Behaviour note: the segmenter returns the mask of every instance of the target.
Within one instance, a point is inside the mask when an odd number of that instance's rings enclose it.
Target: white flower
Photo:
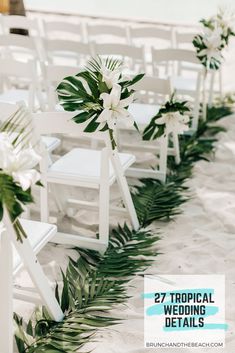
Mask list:
[[[0,168],[2,171],[4,173],[12,176],[15,182],[17,182],[21,186],[24,191],[40,180],[40,174],[33,168],[37,165],[41,158],[34,150],[32,147],[31,147],[17,151],[12,144],[9,136],[5,133],[0,133]]]
[[[120,75],[121,71],[120,72],[120,67],[116,69],[112,70],[107,68],[103,63],[100,70],[100,71],[102,75],[102,82],[105,82],[108,88],[111,89],[114,85],[118,83],[120,79]]]
[[[19,183],[24,191],[26,190],[40,180],[40,174],[37,170],[33,169],[39,162],[41,158],[32,148],[30,148],[22,151],[16,155],[15,163],[11,166],[12,168],[12,175],[14,180]]]
[[[165,134],[167,135],[168,134],[172,132],[179,134],[189,130],[188,122],[190,120],[188,115],[184,115],[180,114],[180,112],[176,111],[178,112],[167,112],[169,113],[162,114],[161,118],[156,119],[156,124],[160,125],[165,124],[166,126]]]
[[[134,124],[134,120],[126,108],[132,103],[133,99],[133,95],[132,95],[125,99],[121,99],[121,85],[115,84],[112,89],[110,93],[103,93],[99,96],[103,101],[103,110],[96,121],[102,123],[107,123],[109,128],[113,130],[115,127],[118,120],[122,121],[126,126],[131,126]]]
[[[205,28],[205,32],[203,35],[203,41],[207,48],[201,50],[198,54],[198,56],[207,56],[208,63],[213,58],[217,60],[220,61],[222,58],[220,47],[222,43],[221,38],[222,32],[221,28],[217,28],[213,29]]]

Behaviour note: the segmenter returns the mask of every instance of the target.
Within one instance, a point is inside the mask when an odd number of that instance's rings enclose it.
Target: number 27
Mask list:
[[[166,295],[166,293],[155,293],[155,303],[163,303],[165,299]]]

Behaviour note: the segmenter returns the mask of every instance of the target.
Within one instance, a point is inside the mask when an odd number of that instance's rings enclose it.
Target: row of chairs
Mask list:
[[[186,46],[185,44],[189,45],[192,43],[192,39],[196,32],[196,28],[189,30],[178,30],[171,26],[149,25],[130,25],[103,23],[98,21],[88,22],[80,22],[76,23],[63,21],[62,20],[52,21],[45,20],[41,22],[37,19],[19,16],[0,16],[0,26],[3,34],[8,34],[12,28],[22,28],[28,31],[30,35],[52,39],[61,39],[72,38],[81,42],[110,42],[111,39],[118,43],[135,45],[146,44],[146,39],[157,43],[158,47],[166,48]]]

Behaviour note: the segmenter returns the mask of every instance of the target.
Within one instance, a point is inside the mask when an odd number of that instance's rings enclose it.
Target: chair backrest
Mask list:
[[[28,31],[30,36],[31,35],[36,36],[40,36],[40,29],[39,24],[37,19],[32,19],[25,16],[11,15],[7,15],[2,17],[2,19],[4,31],[5,34],[8,34],[11,28],[18,29],[23,29]]]
[[[195,32],[184,32],[177,30],[175,33],[175,47],[181,49],[193,49],[193,45],[192,43],[193,39],[197,33]]]
[[[37,74],[36,65],[34,61],[22,62],[17,61],[13,59],[0,59],[0,80],[3,84],[3,91],[21,84],[27,85],[28,89],[28,95],[26,103],[28,107],[32,112],[34,110],[35,102],[35,98],[37,91],[39,88],[39,84]],[[16,92],[15,102],[19,99]]]
[[[49,112],[33,113],[32,115],[36,131],[39,135],[60,134],[72,134],[78,137],[87,137],[91,136],[100,140],[105,140],[103,141],[109,140],[108,136],[108,132],[103,132],[99,131],[91,133],[87,132],[84,132],[87,122],[81,124],[77,124],[71,119],[79,113],[79,111],[75,112],[58,112],[52,111],[54,112]]]
[[[101,43],[109,42],[113,40],[116,43],[128,43],[128,37],[127,28],[116,25],[110,24],[89,24],[88,22],[86,29],[87,29],[88,41],[92,41],[96,42]]]
[[[152,48],[152,56],[153,72],[158,74],[159,72],[159,65],[165,62],[167,69],[166,75],[171,73],[168,71],[170,67],[169,63],[187,63],[194,64],[198,65],[198,70],[201,70],[201,64],[199,60],[196,56],[196,55],[195,51],[191,50],[183,49],[158,49]],[[173,75],[174,73],[175,67],[172,64],[173,71]],[[192,71],[195,71],[195,67],[194,70]],[[189,70],[190,72],[190,67]]]
[[[125,44],[110,43],[98,44],[93,42],[92,45],[92,51],[94,56],[98,55],[102,57],[106,57],[111,56],[118,59],[122,60],[127,69],[133,72],[134,73],[142,71],[142,72],[145,71],[145,64],[144,47],[135,47],[131,45]]]
[[[12,120],[12,124],[16,123],[14,126],[14,132],[11,133],[10,137],[13,141],[17,136],[19,132],[20,134],[17,144],[22,142],[24,146],[28,145],[32,146],[36,151],[40,151],[40,140],[35,130],[33,121],[32,116],[29,110],[26,106],[24,102],[18,102],[14,104],[12,103],[0,102],[0,109],[1,113],[0,118],[0,126],[4,125],[8,120],[14,116],[14,119]]]
[[[83,41],[83,32],[82,25],[79,23],[74,23],[62,21],[51,21],[45,20],[47,21],[43,21],[44,35],[46,39],[62,39],[66,40],[69,37],[70,40],[76,40]]]
[[[136,27],[130,27],[130,39],[133,44],[136,42],[137,43],[148,44],[150,43],[146,43],[146,40],[151,40],[151,45],[153,46],[155,41],[156,42],[164,42],[164,47],[173,47],[173,32],[172,28],[160,28],[156,26],[141,26]]]
[[[77,67],[67,66],[48,64],[44,67],[45,80],[46,80],[48,110],[52,111],[56,109],[56,105],[58,102],[58,100],[56,92],[56,88],[59,83],[66,77],[71,76],[75,76],[78,72],[79,71]]]
[[[8,57],[12,57],[19,60],[24,61],[28,61],[26,60],[31,59],[38,60],[39,58],[38,48],[36,43],[35,38],[27,36],[20,35],[14,34],[3,34],[5,35],[0,35],[0,48],[2,48],[3,56]]]
[[[170,97],[173,92],[173,91],[170,78],[163,79],[156,77],[144,76],[142,79],[132,86],[133,89],[137,90],[137,93],[135,94],[135,98],[137,98],[137,102],[143,103],[156,104],[162,104]]]
[[[66,40],[62,40],[56,39],[58,40],[44,40],[44,45],[47,56],[48,62],[61,65],[67,65],[71,63],[71,65],[82,65],[86,63],[91,54],[89,45],[85,43],[81,43],[76,41]]]

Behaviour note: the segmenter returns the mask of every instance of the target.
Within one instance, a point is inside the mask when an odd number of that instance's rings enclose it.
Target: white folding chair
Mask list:
[[[31,60],[39,61],[40,59],[39,51],[37,45],[37,39],[34,37],[25,36],[21,35],[13,34],[2,34],[4,35],[0,35],[0,48],[1,46],[3,56],[8,57],[14,58],[21,61],[26,61],[30,59]]]
[[[93,42],[91,45],[93,57],[94,56],[98,55],[105,58],[109,56],[122,60],[128,71],[126,72],[137,73],[145,71],[145,66],[146,68],[145,62],[144,47],[135,47],[131,45],[125,44],[110,43],[98,44]]]
[[[128,36],[127,29],[126,27],[122,27],[119,25],[110,24],[94,23],[88,23],[86,27],[87,31],[88,39],[89,42],[104,43],[108,43],[112,42],[117,43],[128,44]]]
[[[47,39],[56,39],[65,40],[69,38],[71,40],[77,40],[81,42],[83,42],[84,41],[83,30],[81,23],[75,23],[63,21],[52,21],[44,20],[43,23],[44,33],[44,37]]]
[[[4,209],[3,225],[5,229],[0,235],[0,282],[3,286],[0,292],[0,322],[4,323],[1,328],[0,333],[0,343],[1,351],[5,353],[13,353],[13,336],[14,332],[13,325],[13,295],[18,299],[36,303],[40,300],[46,307],[52,318],[56,321],[61,321],[63,318],[63,313],[56,299],[45,275],[36,257],[39,252],[52,238],[56,233],[56,226],[44,223],[25,220],[20,220],[21,225],[27,235],[27,239],[24,239],[23,244],[16,240],[16,234],[9,216],[7,210]],[[36,291],[28,289],[17,288],[14,292],[13,279],[23,268],[27,270],[35,287]]]
[[[191,131],[196,131],[198,126],[199,112],[202,90],[202,74],[203,70],[199,60],[196,56],[195,51],[188,50],[184,49],[165,49],[159,50],[152,48],[153,71],[159,73],[159,64],[166,63],[166,69],[165,76],[171,77],[172,86],[177,95],[188,97],[186,98],[191,101],[193,105]],[[187,63],[198,65],[198,69],[194,68],[192,69],[189,67],[183,71],[179,71],[179,67],[174,65],[180,63],[183,65]]]
[[[167,166],[167,156],[170,155],[174,156],[176,163],[180,163],[180,157],[178,135],[173,133],[172,136],[168,136],[162,137],[155,141],[141,141],[141,138],[137,133],[134,135],[135,141],[130,138],[128,142],[122,142],[123,140],[120,135],[122,134],[122,130],[128,130],[123,126],[119,125],[118,138],[118,145],[121,150],[126,151],[132,151],[132,153],[143,152],[149,152],[156,155],[159,155],[159,162],[156,168],[152,169],[148,168],[133,166],[127,170],[126,175],[130,177],[141,178],[149,178],[158,179],[164,182],[166,178]],[[157,114],[162,104],[169,100],[172,93],[171,83],[169,79],[162,79],[154,77],[149,77],[145,76],[144,78],[131,87],[139,93],[135,96],[136,100],[137,101],[129,106],[129,111],[137,124],[141,134],[146,126],[150,123],[151,119]],[[172,141],[172,147],[169,146],[170,140]]]
[[[151,51],[151,47],[160,48],[158,49],[168,48],[172,48],[174,41],[173,31],[171,27],[144,26],[129,27],[130,39],[131,45],[140,46],[144,46],[145,50],[145,59],[147,67],[146,68],[148,74],[152,74],[151,67],[152,60]]]
[[[0,109],[1,113],[0,118],[0,125],[4,123],[9,117],[16,113],[19,108],[20,107],[24,106],[24,102],[20,101],[15,104],[11,103],[3,102],[0,101]],[[42,142],[44,143],[46,150],[47,148],[48,153],[52,153],[60,144],[60,139],[54,136],[42,136]],[[33,133],[32,140],[32,144],[33,146],[37,144],[38,142],[35,135]],[[16,138],[17,132],[16,132],[12,134],[12,139]],[[31,122],[31,117],[29,120],[29,127],[28,127],[30,130]],[[18,129],[21,130],[21,126],[19,125]],[[27,134],[27,130],[25,133]]]
[[[90,48],[89,44],[70,40],[64,40],[60,39],[54,40],[48,40],[47,39],[43,40],[48,62],[52,64],[63,65],[79,66],[80,67],[84,66],[91,55]]]
[[[198,32],[193,31],[189,31],[175,30],[175,35],[174,33],[175,39],[175,48],[179,49],[183,49],[194,50],[193,44],[192,43],[193,39],[197,33]]]
[[[134,229],[138,229],[139,224],[126,179],[124,173],[129,166],[135,161],[135,157],[131,154],[119,153],[111,149],[108,132],[95,133],[106,143],[106,147],[101,151],[89,149],[76,148],[67,153],[54,163],[48,166],[48,159],[44,158],[41,164],[42,182],[44,186],[41,190],[41,220],[47,220],[49,215],[48,204],[48,188],[50,184],[72,186],[97,190],[99,194],[99,202],[88,202],[71,199],[67,200],[67,205],[99,211],[99,239],[94,239],[67,233],[58,233],[55,239],[55,242],[68,244],[93,249],[104,252],[108,245],[109,233],[109,212],[114,211],[120,214],[126,214],[130,219]],[[65,112],[49,112],[45,113],[34,114],[34,119],[36,131],[40,134],[56,133],[57,134],[65,133],[72,134],[77,134],[78,138],[89,133],[82,133],[85,125],[76,124],[72,121],[72,117],[76,114]],[[121,207],[110,207],[109,201],[110,187],[116,181],[117,181],[125,208]]]
[[[3,91],[0,95],[0,101],[3,102],[15,103],[19,101],[24,101],[25,103],[31,111],[36,110],[39,108],[43,108],[43,98],[42,100],[40,81],[39,83],[36,69],[36,65],[34,61],[20,62],[10,58],[6,59],[0,59],[0,76],[3,83]]]
[[[26,16],[10,15],[4,15],[2,19],[3,26],[5,34],[9,34],[10,30],[10,29],[14,28],[15,29],[22,29],[27,30],[30,36],[34,36],[39,37],[40,35],[40,29],[39,24],[37,19],[33,19]]]
[[[58,65],[50,64],[46,64],[44,67],[44,71],[46,87],[47,97],[47,110],[50,111],[59,110],[63,110],[61,106],[59,106],[58,102],[58,98],[56,92],[56,88],[61,81],[66,77],[71,76],[75,76],[79,71],[77,67],[69,66]]]
[[[155,26],[140,26],[136,27],[131,27],[129,28],[130,34],[130,39],[132,44],[138,44],[147,45],[146,40],[150,39],[151,41],[151,46],[155,46],[156,45],[159,47],[169,48],[173,47],[173,31],[171,27],[167,28],[162,28]],[[158,42],[156,43],[153,42]]]

